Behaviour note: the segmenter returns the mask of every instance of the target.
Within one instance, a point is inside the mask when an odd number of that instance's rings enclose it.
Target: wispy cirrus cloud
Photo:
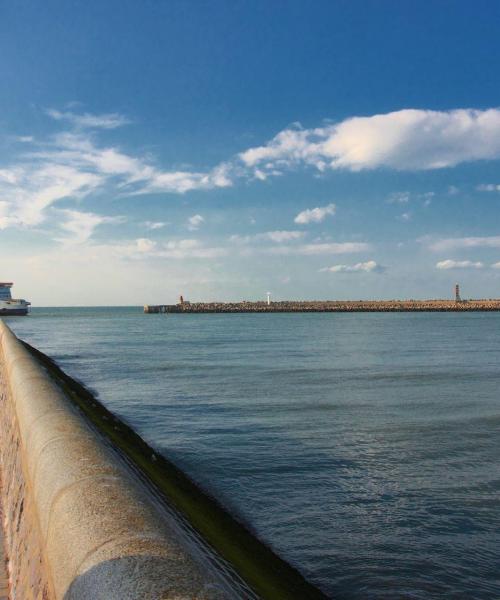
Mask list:
[[[458,249],[477,248],[500,248],[500,236],[486,236],[484,237],[470,237],[450,238],[446,238],[435,240],[430,240],[426,238],[419,239],[421,242],[426,243],[431,250],[436,251],[445,251]]]
[[[366,242],[329,242],[316,240],[309,242],[305,241],[308,235],[306,231],[284,230],[277,230],[242,236],[238,235],[229,236],[229,241],[235,249],[234,243],[241,246],[241,252],[246,256],[256,254],[309,256],[346,254],[357,253],[369,250],[371,246]]]
[[[66,121],[78,128],[101,129],[114,129],[131,123],[131,121],[124,116],[118,113],[109,113],[97,115],[96,114],[86,113],[80,114],[68,111],[61,111],[54,109],[47,109],[47,114],[53,119],[59,121]]]
[[[171,223],[160,221],[146,221],[142,223],[143,226],[150,230],[158,230],[163,228],[169,225]]]
[[[412,194],[408,191],[403,191],[405,192],[397,192],[391,193],[387,199],[387,203],[392,204],[406,204],[410,201],[411,195]]]
[[[336,211],[336,205],[333,203],[328,204],[328,205],[305,210],[301,212],[295,217],[294,222],[298,224],[303,224],[318,223],[323,221],[327,216],[331,216],[335,215]]]
[[[11,227],[31,227],[40,225],[45,219],[47,209],[55,203],[69,197],[76,199],[84,198],[102,185],[103,177],[99,174],[81,170],[69,164],[60,164],[44,161],[38,164],[20,164],[11,169],[3,169],[4,173],[0,181],[0,229]]]
[[[96,253],[102,253],[106,248],[109,254],[115,258],[127,260],[152,259],[202,259],[219,258],[230,256],[295,255],[325,255],[348,254],[361,252],[369,248],[369,244],[357,243],[292,244],[280,243],[275,240],[276,245],[267,245],[262,242],[273,242],[269,237],[251,240],[256,244],[236,246],[229,240],[229,244],[208,244],[195,238],[175,239],[164,241],[153,240],[146,237],[136,239],[118,243],[92,243],[87,247],[95,249]],[[104,222],[112,222],[114,221],[96,219],[91,223],[95,227]]]
[[[320,269],[320,272],[340,273],[380,273],[384,271],[386,267],[384,267],[373,260],[371,260],[364,262],[360,262],[353,265],[346,265],[344,264],[334,265],[330,267],[327,267]]]
[[[12,159],[10,164],[0,165],[0,229],[11,227],[35,227],[43,223],[49,215],[48,209],[62,200],[80,200],[92,194],[105,191],[114,196],[166,192],[181,194],[193,189],[206,189],[231,186],[226,166],[221,165],[205,173],[183,170],[170,171],[159,169],[149,157],[133,156],[116,147],[98,145],[93,135],[83,130],[91,127],[105,129],[121,126],[127,121],[117,115],[80,115],[82,120],[77,122],[74,113],[57,113],[57,119],[71,121],[76,129],[60,132],[42,141],[23,144],[23,150]]]
[[[213,246],[208,246],[193,238],[173,240],[162,242],[153,241],[148,238],[140,238],[130,242],[119,244],[114,244],[109,246],[111,252],[116,256],[127,259],[163,258],[174,259],[184,259],[188,258],[201,259],[207,259],[223,257],[227,254],[228,248]]]
[[[59,226],[65,234],[65,236],[53,238],[65,244],[80,244],[89,240],[97,227],[104,224],[119,224],[125,222],[125,218],[121,216],[115,217],[104,216],[93,213],[66,209],[58,210],[58,216],[64,219]]]
[[[296,231],[278,230],[276,231],[271,231],[244,236],[238,235],[233,235],[228,239],[232,242],[247,244],[255,242],[262,242],[268,241],[280,244],[298,240],[302,238],[306,235],[304,231]]]
[[[371,248],[370,244],[363,242],[319,242],[317,243],[300,244],[292,246],[281,246],[269,248],[268,252],[272,254],[281,254],[285,255],[289,254],[293,254],[309,256],[313,255],[344,254],[357,253],[369,250]]]
[[[482,269],[485,264],[479,261],[476,262],[468,260],[462,260],[460,261],[448,259],[436,263],[436,268],[440,270],[461,269]]]
[[[476,188],[477,191],[486,192],[500,192],[500,184],[479,184]]]
[[[389,195],[390,196],[386,200],[388,204],[407,204],[411,201],[423,201],[424,206],[428,206],[432,202],[432,198],[436,195],[435,192],[431,191],[422,193],[412,193],[408,191],[404,191],[402,192],[395,192]]]
[[[106,183],[110,183],[110,178],[114,178],[113,183],[117,192],[132,194],[168,192],[181,194],[191,190],[227,187],[232,184],[227,175],[229,168],[222,164],[205,173],[185,170],[161,170],[149,158],[132,156],[115,147],[104,147],[97,145],[92,136],[79,132],[70,131],[57,134],[46,144],[35,149],[28,157],[35,160],[67,165],[86,171],[90,170],[106,178]]]

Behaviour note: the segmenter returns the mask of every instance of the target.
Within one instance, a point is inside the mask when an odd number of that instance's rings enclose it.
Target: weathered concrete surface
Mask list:
[[[1,491],[1,498],[3,513],[4,541],[9,560],[8,565],[11,584],[11,597],[21,600],[42,600],[54,597],[47,577],[48,571],[43,562],[41,549],[42,545],[38,534],[37,517],[33,504],[32,495],[27,491],[23,463],[23,454],[20,450],[20,435],[5,375],[4,369],[0,367],[0,469],[2,482]]]
[[[92,428],[48,375],[5,325],[0,321],[1,378],[0,383],[0,465],[4,484],[2,493],[5,516],[4,521],[12,585],[12,598],[23,599],[105,600],[216,599],[229,597],[218,576],[198,552],[184,540],[175,524],[159,509],[133,474]]]
[[[9,586],[7,570],[7,556],[5,550],[5,543],[3,529],[1,525],[3,522],[3,511],[0,503],[0,600],[8,600],[9,594]],[[1,480],[0,482],[0,490],[1,488]]]

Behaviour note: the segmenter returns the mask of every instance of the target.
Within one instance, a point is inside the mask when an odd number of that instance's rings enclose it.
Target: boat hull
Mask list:
[[[10,308],[8,309],[4,308],[0,308],[0,316],[26,316],[28,313],[28,308]]]
[[[0,282],[0,316],[26,316],[29,312],[30,302],[20,298],[12,298],[11,291],[13,284],[12,282]]]

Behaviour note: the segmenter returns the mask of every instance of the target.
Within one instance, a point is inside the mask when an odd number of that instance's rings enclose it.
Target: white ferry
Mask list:
[[[11,294],[11,289],[14,283],[0,282],[0,316],[17,315],[26,315],[28,314],[31,303],[23,299],[12,299]]]

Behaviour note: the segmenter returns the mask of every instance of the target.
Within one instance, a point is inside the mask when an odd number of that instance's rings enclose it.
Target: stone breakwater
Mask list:
[[[247,599],[320,599],[325,597],[296,571],[272,552],[165,458],[157,454],[129,427],[97,401],[85,388],[65,374],[49,358],[18,340],[4,323],[0,321],[0,472],[2,484],[0,492],[9,578],[10,598],[22,600],[192,600]]]
[[[281,301],[268,303],[266,302],[219,302],[197,303],[184,302],[172,305],[147,305],[143,308],[145,313],[249,313],[336,312],[463,312],[486,311],[500,311],[500,299],[485,299],[483,300],[472,300],[459,302],[447,300],[395,300],[373,301]]]

